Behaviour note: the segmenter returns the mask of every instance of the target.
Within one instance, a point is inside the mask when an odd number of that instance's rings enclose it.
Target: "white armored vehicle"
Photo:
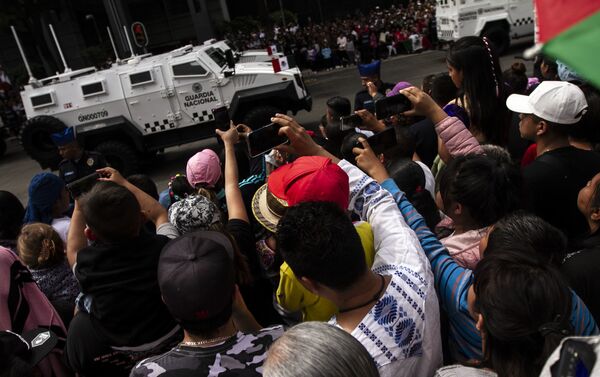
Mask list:
[[[534,16],[532,0],[437,0],[436,14],[437,34],[440,41],[453,42],[464,36],[476,36],[487,37],[495,44],[498,51],[502,54],[512,43],[534,39]]]
[[[93,67],[72,71],[65,66],[65,73],[39,80],[32,79],[20,94],[28,120],[24,124],[21,138],[25,151],[44,168],[56,168],[59,161],[57,150],[51,142],[50,134],[73,126],[78,140],[87,150],[95,150],[103,154],[111,165],[127,174],[136,171],[143,159],[164,148],[214,136],[216,127],[211,109],[227,105],[232,120],[256,127],[269,123],[270,117],[277,112],[311,110],[312,100],[305,86],[299,68],[294,68],[274,73],[272,62],[236,63],[231,49],[224,43],[210,43],[194,47],[190,45],[156,56],[134,56],[107,69],[98,71]]]

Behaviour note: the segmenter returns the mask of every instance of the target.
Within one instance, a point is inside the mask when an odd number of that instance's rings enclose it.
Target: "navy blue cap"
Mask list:
[[[55,133],[51,134],[51,138],[55,145],[58,146],[64,146],[71,143],[75,141],[75,133],[73,128],[71,127],[67,127],[69,128],[66,128],[62,131]]]
[[[363,77],[378,75],[380,74],[381,61],[377,60],[369,64],[362,64],[358,65],[358,68],[360,76]]]

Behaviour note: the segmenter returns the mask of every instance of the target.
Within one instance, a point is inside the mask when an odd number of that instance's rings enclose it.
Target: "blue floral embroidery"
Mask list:
[[[375,182],[371,182],[366,186],[364,190],[365,194],[370,195],[371,195],[381,190],[381,187]]]
[[[385,326],[392,324],[397,319],[398,315],[397,311],[398,309],[398,305],[396,300],[394,297],[387,295],[378,301],[374,309],[374,318],[380,325]]]
[[[357,198],[354,204],[354,209],[357,213],[361,213],[363,209],[364,203],[364,197],[361,196]]]
[[[411,344],[414,338],[416,328],[415,327],[415,322],[410,318],[405,318],[397,323],[395,329],[394,341],[397,345],[401,347],[405,347]]]

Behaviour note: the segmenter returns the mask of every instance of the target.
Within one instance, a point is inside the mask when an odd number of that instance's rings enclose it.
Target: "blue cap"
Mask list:
[[[379,75],[380,71],[381,61],[377,60],[372,63],[368,64],[362,64],[358,65],[358,68],[360,76],[363,77],[378,75]]]
[[[64,146],[73,142],[76,140],[75,137],[74,129],[71,127],[67,127],[69,128],[66,128],[62,131],[55,133],[51,134],[51,138],[55,145],[58,146]]]

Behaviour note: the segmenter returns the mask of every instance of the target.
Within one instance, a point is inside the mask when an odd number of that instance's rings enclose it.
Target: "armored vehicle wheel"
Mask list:
[[[264,105],[266,106],[258,106],[253,108],[247,112],[243,118],[242,124],[243,123],[249,126],[253,129],[256,129],[271,123],[270,118],[274,116],[277,113],[283,113],[285,112],[273,106]]]
[[[124,142],[116,141],[106,141],[98,145],[93,149],[103,155],[109,165],[119,171],[124,177],[128,177],[129,175],[137,173],[139,170],[139,159],[138,155],[133,148]]]
[[[510,44],[510,38],[507,30],[500,25],[496,24],[496,25],[486,27],[481,36],[488,38],[494,45],[496,49],[498,56],[503,55],[507,50]]]
[[[24,148],[28,155],[39,163],[42,169],[50,168],[56,170],[61,159],[57,149],[50,136],[53,133],[59,132],[66,128],[65,124],[55,117],[42,115],[34,117],[26,121],[23,125],[21,136],[21,141]]]

